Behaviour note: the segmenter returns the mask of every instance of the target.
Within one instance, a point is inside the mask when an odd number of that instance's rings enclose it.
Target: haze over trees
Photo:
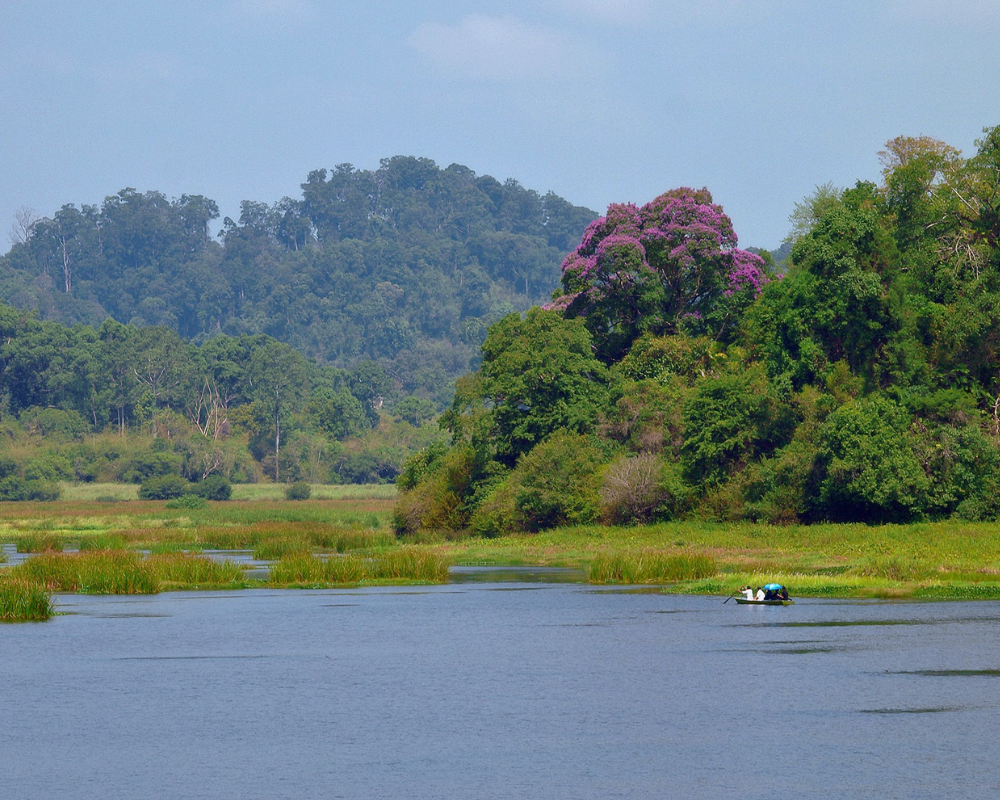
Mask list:
[[[614,205],[590,226],[563,265],[562,285],[546,309],[509,317],[489,330],[480,371],[460,380],[452,408],[442,419],[452,436],[451,448],[434,447],[412,459],[402,472],[395,525],[402,533],[449,526],[491,535],[567,523],[651,521],[687,516],[718,520],[811,521],[897,521],[954,516],[972,520],[1000,518],[1000,127],[987,128],[970,158],[929,137],[898,137],[885,145],[881,185],[862,181],[847,190],[823,185],[791,214],[790,265],[783,275],[766,252],[758,256],[739,249],[731,223],[707,190],[673,189],[645,205]]]

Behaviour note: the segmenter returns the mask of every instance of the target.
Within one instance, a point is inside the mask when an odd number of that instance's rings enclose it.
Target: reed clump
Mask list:
[[[402,580],[428,582],[445,582],[448,575],[448,560],[439,554],[420,548],[403,547],[393,550],[383,551],[368,555],[354,553],[323,558],[300,554],[286,557],[272,565],[270,579],[272,584],[280,585],[299,584],[313,585],[326,584],[352,584],[367,581],[390,580]]]
[[[230,561],[216,561],[204,556],[184,553],[168,553],[150,556],[147,560],[154,573],[160,582],[173,588],[202,588],[207,586],[214,587],[240,588],[246,584],[243,569]]]
[[[20,553],[43,553],[62,552],[65,544],[63,537],[58,534],[47,532],[31,533],[19,534],[14,540]]]
[[[50,591],[73,592],[92,594],[151,594],[159,591],[159,581],[151,564],[136,553],[129,551],[93,551],[89,552],[40,554],[11,569],[15,577],[35,582]]]
[[[590,565],[588,578],[591,583],[643,584],[698,580],[714,576],[719,571],[715,559],[708,555],[693,553],[667,553],[649,549],[638,551],[597,554]]]
[[[260,560],[277,560],[290,555],[311,553],[312,547],[310,541],[298,536],[286,536],[262,539],[253,547],[253,558]]]
[[[38,582],[19,577],[4,576],[0,581],[0,622],[43,621],[52,617],[54,613],[50,593]]]

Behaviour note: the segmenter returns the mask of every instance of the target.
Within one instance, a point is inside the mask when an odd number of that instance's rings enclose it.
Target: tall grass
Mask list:
[[[260,560],[274,560],[297,554],[310,554],[312,548],[310,542],[303,537],[288,536],[284,537],[274,537],[261,540],[253,547],[253,558]]]
[[[202,588],[207,586],[216,587],[241,588],[247,584],[241,567],[229,561],[216,561],[203,556],[180,553],[169,553],[149,557],[148,562],[152,570],[162,584],[171,588]]]
[[[711,556],[690,553],[670,554],[654,550],[642,550],[633,552],[599,553],[591,563],[588,576],[590,583],[641,584],[696,580],[713,576],[718,572],[717,564]]]
[[[311,484],[310,500],[373,499],[395,499],[397,492],[395,484],[339,485]],[[284,501],[287,484],[234,484],[232,488],[232,500],[273,501]]]
[[[271,584],[284,585],[349,584],[381,580],[400,580],[434,582],[440,583],[448,579],[448,561],[438,553],[420,548],[402,547],[395,550],[380,552],[370,555],[352,554],[322,558],[306,555],[294,555],[284,558],[272,565],[270,578]]]
[[[3,576],[0,579],[0,622],[43,621],[52,617],[54,613],[50,593],[39,583],[24,578]]]
[[[148,594],[159,592],[159,580],[150,562],[131,551],[96,551],[73,554],[59,553],[35,556],[10,569],[16,577],[35,582],[50,591],[73,592],[92,594]]]

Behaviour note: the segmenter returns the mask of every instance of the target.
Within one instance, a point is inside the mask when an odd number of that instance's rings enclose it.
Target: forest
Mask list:
[[[790,263],[778,270],[770,254],[741,250],[731,222],[707,189],[674,188],[645,204],[614,204],[590,224],[563,263],[560,285],[547,304],[507,316],[488,329],[479,369],[458,380],[454,401],[440,421],[451,443],[435,442],[407,462],[397,481],[402,492],[393,516],[399,534],[455,529],[490,536],[570,524],[629,524],[676,519],[786,523],[829,521],[879,523],[948,518],[995,520],[1000,511],[1000,126],[984,130],[971,157],[930,137],[896,137],[880,153],[883,179],[842,189],[827,183],[797,205],[790,218]]]
[[[220,216],[214,200],[188,194],[172,200],[155,191],[122,190],[99,205],[63,205],[51,218],[22,214],[13,232],[14,247],[0,261],[0,303],[39,311],[40,319],[99,328],[108,318],[137,327],[163,326],[198,345],[221,333],[233,337],[264,334],[288,344],[320,365],[349,369],[361,360],[378,362],[403,395],[415,395],[444,407],[450,400],[454,379],[473,367],[487,327],[507,314],[546,300],[558,282],[560,262],[596,214],[550,192],[542,196],[511,179],[503,182],[455,164],[443,169],[427,158],[393,157],[371,172],[345,164],[309,173],[298,201],[287,197],[272,204],[244,200],[239,220],[224,218],[217,242],[210,234],[210,224]]]
[[[596,214],[550,193],[544,195],[455,165],[442,169],[428,159],[395,156],[369,172],[345,164],[309,173],[299,200],[242,203],[240,220],[224,219],[216,242],[209,230],[219,211],[210,198],[186,195],[172,200],[155,191],[122,190],[99,205],[63,205],[50,219],[22,211],[12,231],[12,249],[0,259],[0,500],[52,497],[58,481],[138,482],[173,474],[198,482],[214,474],[233,481],[392,482],[408,455],[444,437],[434,420],[451,401],[455,378],[478,364],[478,349],[491,323],[546,299],[558,281],[560,261]]]

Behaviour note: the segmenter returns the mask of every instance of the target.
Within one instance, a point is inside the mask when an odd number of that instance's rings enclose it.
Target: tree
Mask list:
[[[536,444],[555,431],[563,430],[575,433],[586,433],[592,430],[606,397],[607,372],[592,352],[591,338],[582,320],[561,318],[559,313],[536,308],[530,309],[524,321],[515,313],[492,326],[482,349],[483,359],[479,389],[482,396],[492,408],[490,416],[490,430],[498,461],[510,467]]]
[[[620,360],[635,339],[644,333],[667,334],[683,329],[696,333],[707,332],[719,339],[733,331],[733,322],[727,313],[718,314],[720,301],[737,293],[756,297],[766,280],[762,258],[739,248],[731,222],[720,206],[713,203],[709,191],[681,188],[666,193],[640,208],[632,204],[610,205],[606,216],[591,222],[579,246],[563,262],[562,292],[549,307],[564,311],[567,317],[583,317],[595,341],[600,358],[606,362]]]
[[[287,346],[272,340],[255,351],[250,366],[251,384],[257,400],[268,413],[274,425],[275,482],[280,482],[280,452],[282,416],[290,411],[290,407],[302,398],[307,389],[308,373],[306,362],[301,355]]]

